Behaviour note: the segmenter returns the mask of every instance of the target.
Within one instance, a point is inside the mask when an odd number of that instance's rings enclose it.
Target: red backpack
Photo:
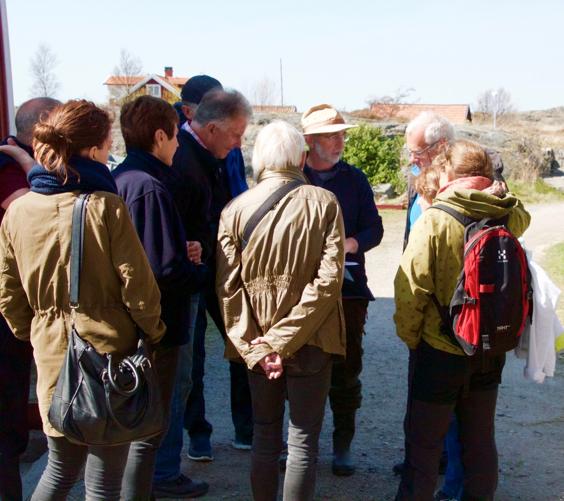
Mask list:
[[[471,356],[480,351],[489,356],[499,355],[515,348],[524,329],[527,318],[532,312],[532,300],[531,277],[525,252],[517,239],[506,227],[508,216],[498,220],[488,219],[476,220],[463,215],[451,207],[439,204],[431,207],[446,212],[465,226],[463,267],[449,306],[442,306],[433,293],[432,298],[441,316],[444,331],[460,345],[466,354]]]

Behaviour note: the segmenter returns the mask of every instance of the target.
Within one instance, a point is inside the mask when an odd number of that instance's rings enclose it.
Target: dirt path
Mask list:
[[[402,422],[405,404],[407,349],[396,337],[393,322],[393,279],[400,258],[405,212],[386,212],[385,217],[385,236],[381,245],[366,256],[370,285],[378,299],[370,305],[365,341],[363,406],[359,414],[357,435],[354,444],[354,452],[358,467],[357,474],[348,478],[336,478],[331,473],[331,415],[328,411],[321,439],[318,475],[318,499],[341,501],[376,501],[393,499],[398,481],[391,471],[392,465],[403,458],[403,439]],[[497,437],[500,460],[500,480],[496,498],[501,501],[520,500],[564,500],[564,476],[561,471],[564,458],[564,403],[562,386],[564,381],[564,362],[559,363],[556,376],[542,385],[534,385],[522,377],[523,363],[509,354],[500,393],[497,414]],[[212,463],[198,464],[184,458],[183,471],[192,477],[208,481],[211,486],[206,500],[250,500],[249,479],[249,454],[231,449],[232,427],[229,410],[229,379],[228,368],[222,357],[222,343],[217,332],[208,332],[207,346],[206,387],[208,417],[214,426],[213,443],[215,459]],[[525,237],[528,246],[538,253],[549,244],[564,239],[564,204],[531,207],[533,222]],[[73,499],[82,499],[80,488],[75,490]]]

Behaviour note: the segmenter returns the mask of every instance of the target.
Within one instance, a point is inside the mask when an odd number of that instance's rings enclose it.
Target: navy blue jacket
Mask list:
[[[246,179],[245,167],[242,152],[238,147],[231,150],[226,158],[226,166],[227,174],[231,196],[234,198],[248,189],[248,185]]]
[[[162,342],[166,345],[180,345],[188,342],[189,312],[189,295],[198,292],[203,286],[207,278],[207,268],[203,266],[196,266],[187,259],[185,231],[171,194],[164,183],[170,173],[170,168],[151,154],[137,150],[128,151],[126,159],[112,172],[118,188],[118,192],[124,199],[159,286],[161,295],[162,318],[168,328]]]
[[[225,205],[232,199],[226,168],[225,159],[217,159],[205,148],[196,141],[193,136],[184,130],[179,130],[178,137],[179,146],[174,157],[172,168],[175,178],[169,178],[168,186],[172,193],[180,214],[189,241],[198,240],[202,245],[206,262],[212,266],[215,261],[215,252],[220,214]]]
[[[328,171],[324,171],[325,179],[316,171],[307,165],[304,168],[304,173],[312,184],[327,189],[335,194],[341,206],[344,220],[346,238],[353,237],[358,241],[358,253],[346,255],[346,262],[357,262],[359,265],[346,266],[345,278],[343,285],[342,293],[344,298],[365,298],[371,300],[375,299],[368,288],[366,275],[364,253],[379,244],[382,239],[384,231],[381,218],[376,207],[372,190],[364,173],[357,168],[341,160]]]

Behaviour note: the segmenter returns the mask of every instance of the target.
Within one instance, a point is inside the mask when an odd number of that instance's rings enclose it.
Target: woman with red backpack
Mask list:
[[[438,473],[439,460],[452,413],[456,413],[460,427],[460,437],[463,449],[464,487],[463,500],[492,500],[497,484],[497,455],[494,433],[494,421],[497,392],[505,359],[504,352],[488,356],[486,347],[479,347],[475,355],[468,356],[452,335],[451,325],[446,325],[444,312],[451,302],[464,262],[465,225],[457,220],[456,214],[473,221],[502,221],[514,236],[520,236],[529,225],[530,217],[519,200],[510,194],[500,198],[483,191],[493,182],[492,162],[482,147],[470,141],[455,141],[437,161],[443,164],[444,172],[441,176],[439,192],[432,207],[440,205],[444,210],[426,210],[414,226],[395,279],[396,325],[398,335],[415,354],[414,369],[410,382],[411,396],[407,412],[407,438],[406,463],[396,500],[432,500]]]

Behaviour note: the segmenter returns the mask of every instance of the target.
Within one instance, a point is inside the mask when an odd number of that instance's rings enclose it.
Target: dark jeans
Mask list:
[[[26,450],[28,439],[28,424],[27,417],[32,351],[30,343],[17,340],[8,329],[3,318],[0,319],[1,324],[0,329],[0,500],[19,501],[22,495],[22,489],[19,468],[19,456]]]
[[[346,330],[346,358],[333,361],[331,384],[329,395],[330,403],[333,413],[334,426],[333,437],[333,451],[341,451],[349,448],[355,432],[355,420],[356,410],[361,407],[362,397],[361,391],[362,387],[359,377],[362,370],[362,357],[363,353],[362,342],[368,306],[368,299],[343,299]]]
[[[207,325],[206,308],[225,341],[226,338],[225,329],[217,305],[217,297],[208,295],[207,299],[201,299],[195,328],[193,349],[192,388],[188,400],[184,417],[184,425],[191,437],[202,436],[210,437],[213,429],[212,425],[206,420],[205,413],[204,383],[205,351],[205,337]],[[236,437],[251,439],[253,432],[253,419],[250,392],[246,368],[244,364],[230,361],[231,414],[235,430]]]
[[[251,482],[254,501],[273,501],[277,499],[279,472],[279,459],[283,446],[283,432],[285,401],[288,400],[290,413],[288,439],[288,456],[284,484],[283,500],[288,501],[308,501],[313,499],[315,491],[315,483],[319,436],[323,420],[326,399],[330,385],[331,369],[331,357],[318,348],[306,345],[296,352],[294,357],[284,362],[284,372],[280,378],[269,381],[260,368],[248,372],[251,390],[255,423],[251,461]]]
[[[193,338],[199,300],[199,295],[191,296],[190,307],[189,342],[178,348],[178,361],[173,393],[171,401],[170,425],[157,451],[155,463],[154,481],[155,485],[164,481],[174,480],[180,476],[181,454],[184,433],[183,422],[186,404],[191,388]]]
[[[123,479],[122,490],[122,498],[126,501],[146,501],[151,499],[153,477],[157,450],[168,430],[172,396],[177,373],[178,355],[179,350],[178,346],[164,347],[158,345],[154,352],[155,366],[158,375],[161,392],[162,402],[165,412],[166,429],[162,433],[144,441],[132,442],[130,447]]]
[[[33,501],[64,501],[80,474],[85,463],[84,481],[87,501],[119,501],[122,477],[126,462],[129,448],[129,444],[117,446],[85,446],[73,444],[64,437],[47,437],[49,450],[48,463],[39,483],[31,499]]]
[[[396,500],[432,500],[438,474],[438,467],[444,440],[454,410],[458,420],[462,450],[462,461],[464,469],[463,500],[492,500],[497,484],[497,452],[495,442],[494,426],[497,391],[504,363],[504,356],[493,359],[484,359],[480,356],[468,357],[450,354],[434,348],[422,341],[412,356],[413,368],[410,381],[410,396],[406,416],[406,461]]]
[[[459,499],[461,495],[463,487],[464,471],[461,457],[462,453],[462,449],[459,438],[459,429],[456,415],[453,415],[450,423],[445,442],[448,458],[448,463],[444,478],[443,486],[441,487],[441,491],[449,496],[449,497]]]

